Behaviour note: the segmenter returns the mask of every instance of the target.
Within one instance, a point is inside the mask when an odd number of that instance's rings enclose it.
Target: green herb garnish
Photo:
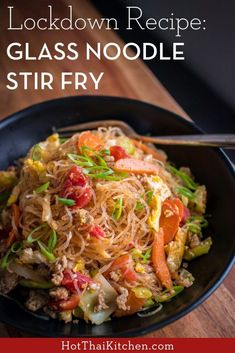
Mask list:
[[[82,155],[70,154],[67,155],[70,160],[71,160],[77,165],[83,168],[83,171],[88,177],[98,179],[109,180],[113,180],[113,181],[121,179],[119,175],[113,175],[114,171],[108,166],[102,155],[107,154],[107,150],[104,150],[98,153],[99,152],[94,151],[90,148],[83,145],[80,149]],[[88,155],[88,153],[92,152],[92,156]]]
[[[42,229],[47,229],[48,227],[49,226],[45,223],[33,229],[28,236],[26,240],[28,242],[26,243],[32,244],[32,243],[37,241],[45,234],[41,234],[37,236],[34,239],[33,235],[38,231]]]
[[[150,260],[151,256],[152,250],[150,247],[145,253],[145,254],[142,255],[143,262],[146,263]]]
[[[40,145],[38,144],[37,144],[33,147],[32,154],[32,159],[33,161],[37,161],[41,160],[42,153],[42,149]]]
[[[187,219],[186,224],[190,232],[197,234],[201,234],[201,230],[202,228],[206,228],[208,225],[208,221],[202,216],[192,216]]]
[[[10,263],[12,259],[10,258],[9,258],[11,254],[12,253],[11,248],[10,248],[1,260],[0,265],[0,266],[2,269],[6,269]]]
[[[19,251],[20,251],[22,247],[22,243],[17,241],[18,242],[14,242],[10,248],[6,253],[3,258],[2,258],[0,262],[0,266],[2,269],[6,269],[14,258],[14,254],[15,254]]]
[[[116,202],[112,213],[112,217],[115,221],[119,220],[122,214],[123,206],[123,201],[122,197],[119,197]]]
[[[153,196],[154,193],[153,190],[148,190],[145,194],[140,197],[145,200],[146,200],[147,204],[149,205],[151,203]],[[138,200],[136,203],[135,210],[138,211],[142,210],[144,207],[143,201],[142,203],[141,200]]]
[[[101,178],[104,180],[113,181],[119,181],[124,179],[128,177],[128,174],[126,173],[116,173],[112,175],[105,175]]]
[[[152,190],[148,190],[145,194],[147,204],[149,205],[152,201],[154,193],[154,191]]]
[[[69,154],[67,155],[70,160],[77,165],[81,167],[93,167],[94,165],[94,163],[92,159],[88,156],[84,156],[73,154]]]
[[[58,197],[57,200],[58,198],[58,202],[64,205],[69,206],[73,206],[77,203],[72,199],[70,199],[62,198]]]
[[[176,190],[176,192],[186,197],[190,200],[194,200],[195,198],[195,194],[187,188],[185,187],[177,187]]]
[[[138,211],[142,210],[144,207],[144,205],[139,199],[136,203],[135,210]]]
[[[36,193],[41,193],[46,191],[49,187],[50,183],[48,182],[44,184],[43,184],[37,188],[35,190]]]
[[[49,252],[52,252],[54,249],[57,243],[57,234],[54,229],[53,229],[50,235],[48,243],[48,248]]]
[[[22,249],[22,243],[18,241],[14,243],[13,243],[11,247],[11,251],[12,253],[16,253]]]
[[[20,280],[19,284],[24,287],[28,288],[41,289],[50,289],[54,287],[55,286],[52,282],[48,281],[37,282],[32,280],[27,279],[24,279]]]
[[[108,149],[104,149],[100,151],[100,154],[103,155],[110,155],[110,150]]]
[[[138,259],[140,262],[144,263],[148,263],[151,257],[152,250],[153,249],[149,248],[148,249],[145,253],[141,253],[141,251],[135,248],[131,250],[131,254],[134,259]]]
[[[183,182],[185,186],[191,190],[195,191],[198,186],[198,184],[194,182],[194,180],[186,173],[182,171],[177,169],[174,167],[170,165],[169,164],[168,169],[173,175],[174,175],[179,177]]]
[[[173,288],[174,292],[170,293],[168,289],[160,293],[155,299],[158,303],[160,303],[165,302],[170,300],[174,297],[180,293],[184,290],[184,287],[182,286],[173,286]]]
[[[50,262],[55,260],[55,256],[54,255],[48,248],[48,247],[39,240],[37,242],[42,254],[47,258]]]

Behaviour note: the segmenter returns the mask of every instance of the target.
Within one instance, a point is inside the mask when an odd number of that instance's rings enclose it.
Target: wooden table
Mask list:
[[[93,59],[89,62],[84,60],[84,53],[82,52],[78,61],[50,61],[45,60],[38,63],[34,61],[11,61],[6,54],[6,48],[9,43],[15,41],[23,43],[28,41],[32,47],[32,54],[37,55],[43,43],[47,42],[50,47],[57,42],[78,42],[80,48],[84,47],[84,43],[98,41],[103,43],[112,42],[123,44],[116,32],[104,30],[93,31],[88,28],[83,31],[7,31],[7,6],[13,3],[7,0],[1,6],[0,16],[1,30],[1,51],[0,72],[1,76],[0,89],[0,119],[29,105],[45,100],[63,96],[82,94],[94,94],[119,96],[135,98],[161,106],[187,118],[187,114],[183,110],[174,100],[163,86],[140,60],[134,61],[128,61],[122,58],[116,61],[100,60]],[[152,337],[235,337],[235,302],[233,297],[235,290],[234,280],[235,270],[233,269],[224,282],[208,300],[198,308],[176,322],[147,336]],[[89,83],[87,91],[68,88],[63,92],[56,81],[54,91],[44,90],[6,90],[6,73],[11,71],[17,72],[24,71],[51,71],[57,78],[62,71],[80,72],[87,72],[91,71],[97,74],[102,71],[105,73],[99,91],[95,91],[93,86]],[[20,21],[24,18],[31,17],[35,18],[45,16],[48,4],[53,4],[56,17],[63,16],[68,5],[73,4],[74,13],[77,17],[90,18],[96,18],[100,16],[88,0],[56,0],[28,1],[14,1],[15,10],[14,15],[15,21]],[[16,331],[1,324],[0,329],[0,336],[19,335]]]

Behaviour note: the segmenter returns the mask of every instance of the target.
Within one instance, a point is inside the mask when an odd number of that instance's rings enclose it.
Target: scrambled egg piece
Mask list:
[[[136,272],[141,273],[145,273],[145,268],[141,263],[137,263],[135,267]]]
[[[81,258],[79,259],[78,259],[73,269],[74,272],[83,272],[85,268],[85,264],[83,259]]]
[[[151,214],[148,220],[149,226],[157,232],[158,232],[159,228],[159,222],[161,214],[162,206],[162,204],[165,200],[166,199],[171,196],[171,192],[169,188],[163,181],[159,176],[152,176],[147,179],[148,183],[153,191],[153,197],[151,203],[152,209]]]
[[[39,161],[34,161],[30,158],[25,160],[25,166],[29,167],[30,168],[39,174],[43,173],[45,171],[45,167],[44,164]]]

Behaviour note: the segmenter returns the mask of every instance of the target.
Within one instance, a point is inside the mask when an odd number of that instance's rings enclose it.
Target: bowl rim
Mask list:
[[[152,109],[158,109],[158,110],[171,115],[178,119],[183,124],[187,126],[192,127],[198,131],[198,133],[203,133],[205,132],[192,121],[186,119],[176,113],[154,104],[146,102],[142,100],[135,99],[118,96],[96,95],[71,95],[69,96],[47,100],[31,105],[13,113],[0,120],[0,130],[1,130],[11,124],[14,124],[27,117],[28,113],[41,110],[42,108],[55,105],[59,103],[74,100],[85,100],[89,101],[94,100],[122,102],[125,101],[125,104],[134,104],[148,107]],[[190,305],[175,314],[172,314],[167,318],[158,323],[154,323],[145,328],[136,328],[120,333],[115,333],[110,336],[102,334],[93,337],[133,337],[141,335],[145,335],[168,325],[178,320],[192,311],[204,302],[221,284],[232,268],[235,263],[235,254],[230,256],[224,269],[213,285],[209,288]],[[235,183],[235,168],[226,153],[220,148],[215,148],[216,152],[226,165]],[[35,335],[37,331],[36,329],[28,327],[24,329],[20,324],[14,324],[5,319],[1,319],[2,323],[9,324],[22,331]],[[90,337],[86,335],[82,336],[61,336],[64,337]],[[51,335],[50,335],[44,337],[54,337],[56,336]]]

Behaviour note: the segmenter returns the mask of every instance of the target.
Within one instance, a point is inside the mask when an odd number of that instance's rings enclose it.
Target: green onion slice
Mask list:
[[[48,249],[50,252],[54,252],[53,251],[57,243],[57,234],[54,229],[53,229],[51,233],[50,234],[49,240],[48,243]]]
[[[47,190],[50,184],[48,181],[47,183],[43,184],[37,188],[35,190],[36,193],[41,193]]]
[[[1,260],[0,265],[0,266],[2,269],[6,269],[10,263],[12,259],[12,257],[10,256],[12,252],[11,249],[12,248],[10,248]]]
[[[103,177],[104,180],[113,181],[119,181],[124,179],[128,177],[128,173],[127,175],[115,174],[113,175],[107,175]]]
[[[112,217],[115,221],[119,220],[122,214],[123,206],[123,201],[122,197],[119,197],[117,200],[112,213]]]
[[[39,240],[44,234],[41,234],[35,237],[33,237],[34,234],[40,230],[45,229],[49,226],[45,223],[41,225],[32,230],[28,236],[26,241],[28,242],[26,243],[32,244],[34,242]]]
[[[48,281],[37,282],[32,280],[26,279],[23,279],[18,283],[24,287],[28,288],[43,289],[50,289],[54,287],[55,286],[52,282]]]
[[[187,219],[186,224],[188,227],[189,231],[193,232],[191,233],[200,234],[201,232],[201,228],[206,228],[208,225],[208,221],[202,216],[192,216]]]
[[[142,255],[143,262],[146,263],[149,261],[151,256],[152,250],[150,247],[145,253],[145,254]]]
[[[109,176],[114,173],[113,170],[110,169],[104,170],[104,167],[95,167],[95,169],[89,168],[91,169],[84,169],[84,173],[88,176],[92,178],[99,179],[104,179],[109,180],[105,178],[108,176]],[[101,170],[101,172],[97,173],[90,173],[90,171],[94,171],[97,170]]]
[[[11,247],[11,251],[12,253],[16,253],[22,249],[22,243],[17,241],[18,242],[13,243]]]
[[[91,167],[95,166],[95,164],[93,160],[88,156],[83,156],[75,154],[69,154],[67,155],[70,160],[77,165],[81,167]]]
[[[77,165],[83,168],[83,171],[88,177],[98,179],[108,180],[113,181],[117,181],[123,179],[123,177],[121,173],[113,176],[114,172],[111,168],[110,169],[102,156],[102,155],[109,154],[111,153],[107,150],[103,150],[99,152],[97,152],[88,147],[84,146],[83,145],[80,149],[82,155],[73,154],[69,154],[67,155],[70,160]],[[88,155],[87,151],[88,152],[92,152],[92,157]]]
[[[188,230],[191,232],[196,234],[200,234],[201,232],[201,227],[199,225],[195,224],[188,224]]]
[[[149,205],[152,201],[154,193],[154,191],[152,190],[148,190],[145,194],[147,204]]]
[[[55,257],[53,253],[49,251],[49,250],[39,239],[37,242],[42,254],[47,258],[50,262],[55,260]]]
[[[173,175],[177,176],[183,181],[187,188],[188,188],[194,191],[198,186],[198,184],[194,182],[194,180],[186,173],[177,169],[174,167],[170,165],[169,164],[168,169]]]
[[[42,149],[40,145],[41,144],[37,144],[33,147],[32,154],[32,159],[33,161],[37,161],[41,160],[41,155],[42,157],[41,151],[42,153]]]
[[[197,222],[199,223],[201,227],[206,228],[208,226],[208,222],[205,217],[201,216],[192,216],[188,218],[186,223]]]
[[[58,197],[57,200],[58,198],[58,202],[64,205],[69,206],[73,206],[77,203],[72,199],[70,199],[62,198]]]
[[[9,265],[13,259],[15,254],[22,249],[22,243],[18,241],[17,241],[12,244],[12,246],[8,250],[5,255],[1,260],[0,262],[0,266],[2,269],[6,269]]]
[[[177,189],[176,187],[176,192],[186,197],[190,200],[194,200],[195,198],[195,197],[194,193],[187,188],[185,187],[178,187]]]
[[[108,149],[104,149],[100,151],[100,154],[103,155],[110,155],[110,150]]]
[[[165,290],[156,297],[155,300],[159,303],[165,302],[170,300],[174,297],[180,293],[184,290],[184,287],[182,286],[173,286],[174,292],[172,293],[169,292],[169,290]]]
[[[138,211],[142,210],[144,207],[143,203],[139,200],[136,202],[135,210]]]

